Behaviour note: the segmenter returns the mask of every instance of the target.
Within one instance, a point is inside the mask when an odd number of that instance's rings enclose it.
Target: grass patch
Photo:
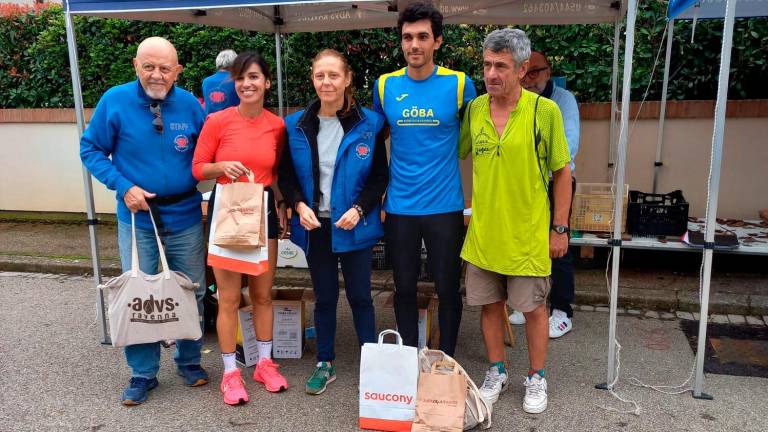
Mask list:
[[[75,255],[48,254],[31,252],[15,252],[17,251],[6,252],[0,251],[0,256],[19,256],[26,257],[45,258],[54,259],[77,260],[89,260],[92,258],[89,256]],[[116,261],[119,259],[115,257],[100,257],[101,260],[112,261]]]
[[[66,212],[44,212],[22,211],[11,211],[5,210],[0,212],[0,222],[31,223],[65,224],[80,225],[85,225],[87,217],[86,213]],[[116,225],[116,216],[113,214],[97,214],[96,216],[100,224],[109,225]]]

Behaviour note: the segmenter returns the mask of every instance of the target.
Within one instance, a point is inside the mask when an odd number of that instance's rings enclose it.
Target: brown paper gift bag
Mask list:
[[[433,364],[430,372],[421,372],[419,376],[416,405],[416,417],[411,430],[413,432],[463,432],[465,404],[467,392],[467,378],[460,373],[455,362],[439,361]]]
[[[214,234],[214,244],[221,247],[238,248],[256,248],[266,245],[264,222],[262,217],[264,188],[263,184],[253,182],[253,175],[249,170],[248,177],[249,182],[234,182],[229,184],[221,185],[220,195],[215,198],[219,201],[219,208],[216,216],[216,230]]]

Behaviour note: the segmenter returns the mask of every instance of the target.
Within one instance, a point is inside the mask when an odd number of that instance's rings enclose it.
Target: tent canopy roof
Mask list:
[[[671,19],[694,19],[695,17],[699,19],[720,19],[724,18],[726,4],[726,0],[669,0],[667,16]],[[737,0],[735,18],[758,17],[764,17],[768,16],[768,0]]]
[[[361,0],[349,2],[330,0],[300,1],[276,0],[115,0],[107,1],[85,0],[63,0],[65,9],[73,14],[148,21],[183,22],[264,32],[307,32],[385,27],[395,27],[398,14],[411,0]],[[504,1],[474,0],[440,0],[435,2],[442,13],[446,24],[493,24],[497,25],[522,24],[583,24],[607,22],[615,22],[625,11],[626,5],[624,0],[510,0]]]

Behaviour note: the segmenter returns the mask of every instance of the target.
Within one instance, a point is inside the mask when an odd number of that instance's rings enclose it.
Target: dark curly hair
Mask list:
[[[430,3],[419,2],[411,4],[399,14],[398,21],[398,33],[401,38],[402,36],[402,28],[404,23],[412,23],[426,19],[430,19],[433,36],[436,39],[442,35],[443,15]]]

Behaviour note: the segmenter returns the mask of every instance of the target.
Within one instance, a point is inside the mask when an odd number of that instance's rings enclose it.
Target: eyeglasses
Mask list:
[[[537,68],[529,70],[526,74],[525,78],[533,80],[538,78],[539,74],[543,71],[547,70],[550,68],[547,66],[543,67]]]
[[[150,110],[154,117],[152,121],[152,124],[158,133],[163,133],[163,123],[160,105],[158,102],[153,102],[150,106]]]
[[[149,63],[145,63],[141,65],[142,70],[147,73],[153,73],[156,69],[159,70],[160,74],[165,76],[170,74],[174,71],[175,67],[167,65],[161,65],[157,66],[153,64]]]

